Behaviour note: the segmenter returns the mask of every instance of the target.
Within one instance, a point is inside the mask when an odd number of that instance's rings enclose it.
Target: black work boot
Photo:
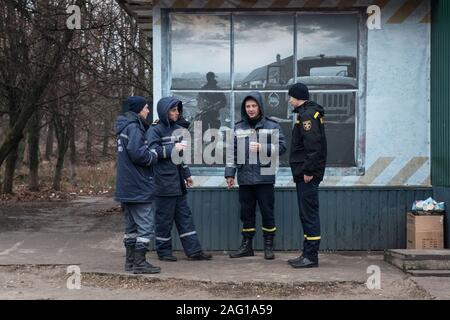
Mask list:
[[[319,266],[318,259],[319,258],[311,258],[303,256],[300,260],[292,262],[289,264],[294,268],[310,268],[317,267]]]
[[[135,259],[134,254],[135,256],[135,247],[134,245],[132,246],[126,246],[126,256],[125,267],[125,271],[133,271],[134,259]]]
[[[230,254],[230,258],[237,258],[249,256],[254,256],[254,252],[252,246],[252,238],[246,238],[244,237],[242,241],[242,243],[239,249],[236,251]]]
[[[188,260],[195,261],[206,260],[210,260],[212,259],[212,255],[204,253],[205,252],[201,251],[197,253],[190,256],[188,256]]]
[[[275,258],[273,251],[274,236],[272,235],[268,236],[265,236],[264,239],[264,258],[268,260],[271,260]]]
[[[286,261],[290,264],[293,263],[297,263],[303,259],[303,255],[300,255],[299,257],[288,259],[288,261]]]
[[[158,267],[154,266],[147,262],[145,257],[147,250],[145,249],[137,249],[139,250],[135,250],[135,256],[133,269],[133,273],[136,274],[153,274],[158,273],[162,270]]]
[[[159,260],[164,261],[172,262],[176,262],[177,260],[177,258],[171,254],[169,254],[167,255],[159,256]]]

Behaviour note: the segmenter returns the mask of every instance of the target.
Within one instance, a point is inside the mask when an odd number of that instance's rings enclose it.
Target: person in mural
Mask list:
[[[171,232],[174,221],[175,222],[184,251],[189,260],[210,260],[212,256],[203,252],[195,227],[192,213],[187,202],[187,191],[186,184],[189,188],[194,184],[189,169],[184,163],[176,164],[172,157],[172,149],[181,152],[187,147],[182,143],[181,138],[173,135],[175,130],[182,128],[178,122],[183,109],[182,102],[174,97],[164,97],[157,103],[157,110],[160,121],[154,121],[147,135],[147,139],[150,147],[155,149],[158,155],[158,161],[153,168],[156,197],[155,201],[156,249],[159,259],[163,261],[178,261],[172,253],[172,245]]]
[[[250,153],[263,153],[270,157],[274,151],[281,155],[286,151],[285,139],[280,126],[277,122],[265,116],[262,95],[258,92],[252,92],[242,101],[241,108],[242,120],[235,124],[235,132],[233,160],[229,161],[225,169],[225,177],[229,188],[233,187],[236,171],[239,185],[239,199],[241,210],[241,220],[243,224],[242,235],[242,244],[238,250],[230,254],[231,259],[254,255],[252,244],[252,240],[255,234],[256,204],[258,203],[262,216],[262,227],[264,239],[264,259],[274,259],[273,247],[276,228],[274,214],[274,192],[275,174],[264,174],[260,160],[253,164],[249,161]],[[239,143],[245,143],[245,163],[239,164],[237,152]],[[273,136],[267,135],[268,139],[262,139],[260,133],[264,132],[277,131],[278,137],[278,146],[269,139]],[[250,141],[251,136],[244,132],[256,131],[255,137],[258,141]]]
[[[149,244],[154,235],[154,213],[152,205],[154,198],[154,187],[151,170],[151,166],[155,164],[158,157],[156,151],[149,148],[145,141],[145,133],[149,126],[146,121],[149,111],[146,100],[142,97],[133,96],[126,99],[123,105],[124,113],[117,118],[116,129],[118,153],[117,158],[117,170],[115,200],[120,202],[125,216],[125,225],[124,244],[126,252],[125,270],[135,273],[160,273],[160,268],[152,265],[146,261],[146,254],[149,250]]]
[[[202,135],[207,130],[211,128],[218,129],[221,127],[220,114],[221,109],[225,108],[227,103],[226,97],[223,92],[200,92],[198,95],[197,100],[199,111],[196,117],[196,120],[202,120]],[[207,83],[201,87],[201,90],[222,90],[217,84],[216,76],[214,72],[208,72],[206,75]]]
[[[290,156],[289,160],[292,173],[296,185],[300,219],[302,224],[304,233],[303,250],[302,255],[297,258],[288,260],[288,263],[295,268],[301,268],[318,267],[319,263],[318,258],[318,252],[321,238],[320,229],[318,187],[323,178],[325,170],[327,154],[327,145],[324,124],[324,108],[313,101],[309,101],[309,92],[307,86],[301,83],[296,83],[289,88],[290,103],[294,113],[298,114],[292,133]]]

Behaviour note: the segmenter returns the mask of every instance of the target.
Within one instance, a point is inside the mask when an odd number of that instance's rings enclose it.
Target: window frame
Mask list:
[[[357,41],[357,88],[341,90],[336,89],[326,90],[313,90],[309,92],[355,92],[355,134],[354,145],[356,165],[351,167],[326,167],[325,176],[361,176],[365,174],[366,143],[366,96],[368,33],[366,26],[367,14],[365,10],[356,8],[349,10],[339,10],[335,8],[311,9],[294,9],[258,10],[227,9],[219,10],[215,9],[209,10],[203,9],[199,10],[189,9],[163,9],[161,13],[161,26],[162,54],[161,61],[162,65],[161,86],[162,96],[174,95],[178,92],[190,93],[211,92],[223,92],[230,95],[229,103],[231,108],[230,112],[233,125],[235,121],[235,93],[252,91],[252,88],[234,89],[234,82],[234,16],[239,15],[280,15],[293,16],[293,69],[294,79],[297,75],[298,48],[297,44],[298,32],[297,24],[301,15],[322,15],[355,14],[358,20]],[[202,15],[224,15],[230,17],[230,89],[216,90],[186,89],[172,89],[171,68],[172,58],[171,49],[171,14]],[[223,167],[202,167],[191,167],[191,174],[202,176],[208,175],[213,176],[223,175]],[[289,167],[280,167],[276,175],[285,176],[292,175]],[[278,92],[287,93],[288,90],[273,89],[275,90],[253,89],[263,92]],[[285,131],[286,135],[291,133]]]

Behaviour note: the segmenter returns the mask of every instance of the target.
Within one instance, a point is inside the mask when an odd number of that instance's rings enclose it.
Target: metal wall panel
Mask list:
[[[444,220],[444,247],[448,249],[449,247],[450,249],[450,209],[449,211],[450,205],[450,188],[448,187],[433,187],[433,197],[436,201],[441,202],[445,202],[446,204],[446,208],[447,208]]]
[[[450,5],[449,1],[434,1],[433,5],[432,30],[431,96],[431,150],[432,172],[432,182],[433,186],[450,186],[450,86]]]
[[[319,190],[322,233],[321,250],[382,250],[390,248],[406,248],[406,213],[415,199],[425,199],[432,195],[432,188],[383,187],[375,188],[360,187],[346,188],[323,188]],[[197,230],[205,250],[235,250],[239,245],[241,240],[240,229],[238,193],[236,189],[232,190],[227,190],[223,188],[197,188],[189,191],[188,200],[195,219]],[[298,215],[298,209],[295,188],[277,188],[275,192],[275,206],[277,230],[276,243],[276,250],[296,250],[300,248],[300,241],[303,237]],[[258,211],[257,220],[256,248],[262,249],[262,242],[261,218]],[[175,249],[181,249],[180,242],[175,240]],[[174,231],[174,239],[179,239]]]

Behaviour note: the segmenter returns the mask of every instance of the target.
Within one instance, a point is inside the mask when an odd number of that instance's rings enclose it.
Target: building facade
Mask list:
[[[308,85],[315,101],[324,106],[329,151],[326,175],[320,189],[323,250],[377,250],[406,247],[406,214],[414,200],[434,196],[437,200],[450,202],[449,123],[449,5],[444,1],[412,0],[162,0],[152,2],[152,14],[154,113],[156,117],[156,103],[162,96],[173,95],[183,100],[185,117],[189,120],[211,120],[202,116],[207,101],[220,101],[220,111],[216,119],[224,136],[240,118],[240,104],[243,97],[252,90],[259,90],[265,98],[266,113],[279,121],[288,140],[294,121],[288,105],[287,89],[291,84],[300,81]],[[201,237],[206,249],[223,250],[235,248],[239,241],[239,209],[236,190],[226,190],[222,164],[195,163],[191,165],[196,186],[188,193]],[[286,157],[281,157],[276,184],[276,207],[278,234],[278,249],[290,250],[299,248],[302,233],[299,223],[294,185]],[[214,87],[208,84],[208,74],[216,80]]]

